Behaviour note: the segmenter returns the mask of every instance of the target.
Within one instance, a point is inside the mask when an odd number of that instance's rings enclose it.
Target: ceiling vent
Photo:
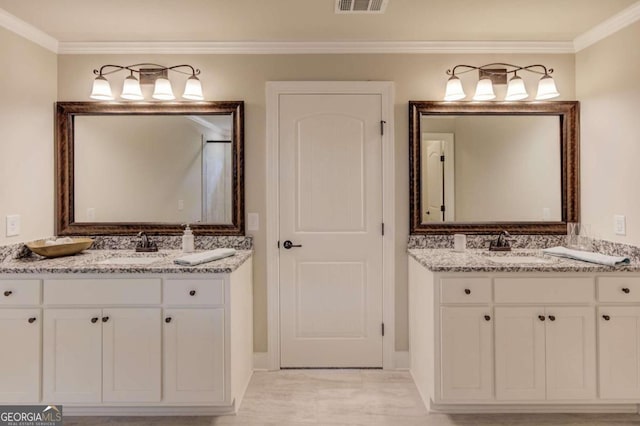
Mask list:
[[[386,9],[389,0],[335,0],[335,14],[356,13],[373,13],[377,14],[384,13]]]

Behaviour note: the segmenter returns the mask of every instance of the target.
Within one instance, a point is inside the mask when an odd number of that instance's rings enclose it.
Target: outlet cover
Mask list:
[[[16,236],[20,234],[21,229],[21,219],[20,215],[6,215],[6,237]]]
[[[623,215],[614,215],[614,232],[616,235],[620,235],[622,236],[626,235],[626,217]]]
[[[259,217],[258,213],[248,213],[247,224],[247,230],[250,231],[258,231],[259,229]]]

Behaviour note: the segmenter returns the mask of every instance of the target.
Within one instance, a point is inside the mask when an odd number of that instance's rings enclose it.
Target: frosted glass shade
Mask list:
[[[560,95],[557,89],[554,81],[552,77],[548,75],[544,75],[540,80],[538,85],[538,89],[536,97],[536,100],[542,100],[551,99],[559,96]]]
[[[475,94],[472,100],[481,101],[490,100],[495,99],[496,96],[493,89],[492,81],[488,78],[483,78],[478,81]]]
[[[516,75],[508,81],[507,93],[504,99],[508,101],[513,101],[525,99],[529,96],[526,90],[524,82],[522,78]]]
[[[143,100],[144,98],[143,94],[142,94],[139,82],[133,75],[129,75],[124,81],[123,87],[121,95],[121,98],[129,100]]]
[[[199,79],[194,75],[193,75],[187,79],[185,88],[184,93],[182,97],[186,99],[200,101],[204,100],[204,96],[203,96],[201,83]]]
[[[98,76],[94,81],[90,98],[98,100],[114,100],[109,82],[102,76]]]
[[[454,101],[464,99],[466,96],[459,78],[455,76],[451,76],[447,82],[445,95],[444,100],[447,101]]]
[[[152,98],[160,100],[174,100],[175,98],[170,81],[165,78],[157,78],[155,82],[154,92],[153,93]]]

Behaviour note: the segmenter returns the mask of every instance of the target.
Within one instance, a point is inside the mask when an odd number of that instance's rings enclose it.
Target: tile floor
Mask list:
[[[546,425],[601,425],[612,426],[633,425],[640,426],[640,416],[629,414],[594,414],[504,415],[454,415],[428,414],[421,400],[408,372],[393,372],[377,370],[284,370],[277,372],[256,372],[252,379],[239,412],[237,416],[205,417],[75,417],[65,419],[65,426],[215,426],[219,425],[270,426],[306,426],[315,425],[338,426],[354,425],[361,426],[417,426],[494,425],[498,426],[517,425],[531,426]]]

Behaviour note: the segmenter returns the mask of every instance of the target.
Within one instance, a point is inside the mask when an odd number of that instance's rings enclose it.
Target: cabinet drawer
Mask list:
[[[36,305],[40,304],[41,298],[41,293],[40,280],[0,280],[0,306],[31,305]]]
[[[440,284],[441,303],[488,303],[492,301],[491,286],[491,278],[442,278]]]
[[[640,302],[640,277],[634,276],[629,277],[598,277],[598,297],[599,301],[608,302]]]
[[[161,303],[161,279],[60,279],[44,281],[44,303],[50,305],[144,305]]]
[[[589,303],[594,300],[594,283],[592,278],[587,278],[578,277],[574,278],[496,278],[494,282],[495,299],[496,303],[559,303],[580,304]]]
[[[224,304],[224,279],[189,279],[187,280],[165,280],[163,287],[163,300],[165,304],[172,305],[220,305]]]

